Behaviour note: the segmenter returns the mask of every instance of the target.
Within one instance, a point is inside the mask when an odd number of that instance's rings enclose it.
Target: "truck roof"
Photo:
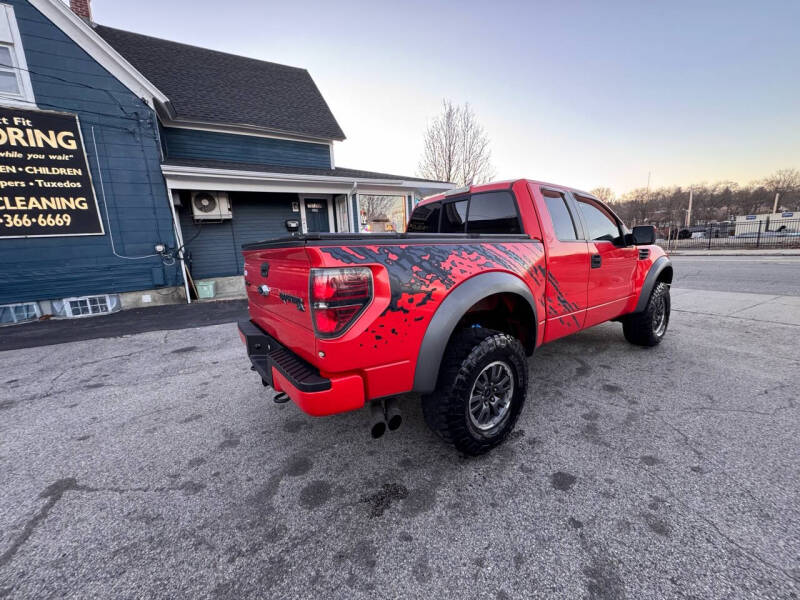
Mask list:
[[[419,205],[423,205],[432,202],[441,200],[445,198],[468,193],[474,193],[506,189],[510,189],[517,181],[525,181],[536,185],[552,187],[565,190],[592,198],[596,198],[593,194],[579,189],[568,186],[542,181],[523,178],[519,179],[504,180],[482,184],[452,189],[442,193],[427,197],[420,201]]]

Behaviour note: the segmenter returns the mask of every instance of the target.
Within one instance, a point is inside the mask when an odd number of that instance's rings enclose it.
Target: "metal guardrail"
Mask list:
[[[759,248],[800,248],[800,218],[796,219],[764,220],[742,220],[733,222],[717,223],[700,226],[673,228],[668,231],[662,231],[656,243],[666,249],[721,249],[725,248],[736,249]]]

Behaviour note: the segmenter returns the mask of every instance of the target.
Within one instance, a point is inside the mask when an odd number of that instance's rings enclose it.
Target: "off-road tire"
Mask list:
[[[660,343],[666,332],[669,323],[670,311],[670,301],[669,286],[663,282],[658,282],[651,293],[647,306],[643,312],[629,315],[623,319],[623,330],[626,341],[639,346],[651,347]],[[664,320],[662,328],[657,326],[659,322],[657,314],[663,302]]]
[[[435,391],[422,397],[423,414],[429,427],[447,442],[451,443],[462,453],[473,456],[483,454],[503,442],[513,429],[525,402],[528,376],[525,351],[519,340],[505,333],[483,328],[469,328],[455,334],[445,351]],[[503,362],[513,371],[513,389],[509,406],[502,421],[490,430],[482,432],[474,426],[469,415],[469,399],[477,378],[487,366],[495,362]]]

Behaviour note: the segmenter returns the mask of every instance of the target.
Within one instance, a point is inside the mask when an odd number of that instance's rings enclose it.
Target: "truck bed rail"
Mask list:
[[[483,240],[495,242],[505,240],[515,241],[532,239],[528,234],[437,233],[402,233],[396,232],[374,233],[342,233],[317,233],[293,234],[284,237],[249,243],[241,245],[243,250],[257,250],[310,245],[363,245],[382,244],[396,242],[425,243],[456,243],[460,241],[468,241]]]

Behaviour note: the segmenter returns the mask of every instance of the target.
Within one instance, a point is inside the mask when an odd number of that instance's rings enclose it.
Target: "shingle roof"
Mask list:
[[[337,167],[333,169],[329,169],[302,167],[292,167],[245,163],[235,163],[222,161],[177,159],[166,159],[163,164],[167,166],[179,166],[214,169],[222,169],[236,171],[250,171],[268,173],[279,173],[352,178],[397,180],[404,181],[426,183],[449,183],[440,181],[390,174]]]
[[[178,120],[245,126],[254,126],[276,132],[341,141],[345,136],[320,92],[307,70],[211,50],[98,25],[95,31],[170,99]]]

